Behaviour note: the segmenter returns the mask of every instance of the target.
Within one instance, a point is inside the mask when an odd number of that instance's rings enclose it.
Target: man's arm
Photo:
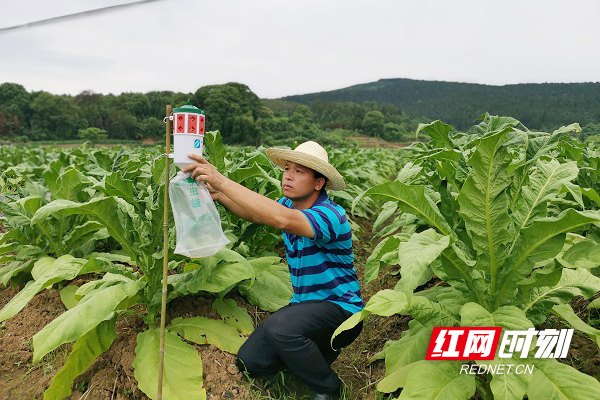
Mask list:
[[[314,233],[312,227],[304,214],[298,210],[290,209],[225,177],[203,157],[190,153],[189,157],[195,159],[198,163],[188,165],[182,171],[187,172],[192,172],[192,178],[197,178],[208,183],[214,190],[222,193],[217,195],[218,200],[225,206],[237,215],[252,222],[265,224],[290,233],[314,239]]]
[[[258,223],[258,221],[250,214],[248,212],[245,208],[241,206],[236,203],[223,193],[219,191],[211,191],[212,198],[220,203],[224,206],[230,211],[239,217],[254,223]]]
[[[267,197],[257,193],[229,179],[225,178],[225,180],[218,190],[227,198],[229,202],[234,204],[245,213],[247,217],[241,217],[256,223],[266,224],[289,233],[295,234],[306,237],[313,238],[314,234],[313,230],[305,215],[298,210],[290,209]]]

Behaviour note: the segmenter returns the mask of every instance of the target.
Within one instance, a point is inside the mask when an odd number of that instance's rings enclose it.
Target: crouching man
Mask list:
[[[325,189],[343,190],[346,184],[338,171],[329,163],[326,150],[314,141],[301,143],[295,150],[273,149],[266,150],[267,157],[283,169],[282,187],[284,196],[276,202],[251,190],[225,177],[201,156],[188,155],[199,162],[184,167],[184,172],[192,172],[192,178],[206,182],[213,198],[238,216],[252,222],[266,224],[282,230],[294,295],[289,304],[272,314],[253,332],[238,352],[238,365],[252,376],[268,375],[286,367],[306,382],[315,392],[313,400],[338,399],[342,384],[330,365],[338,356],[341,348],[353,342],[362,329],[362,323],[336,337],[331,346],[331,335],[343,321],[364,307],[354,265],[351,228],[343,208],[330,200]]]

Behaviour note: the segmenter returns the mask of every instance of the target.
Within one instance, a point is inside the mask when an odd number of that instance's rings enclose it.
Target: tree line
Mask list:
[[[28,92],[23,86],[15,83],[2,83],[0,87],[0,142],[51,141],[103,138],[110,140],[139,140],[145,138],[154,138],[161,140],[164,136],[164,113],[166,104],[171,104],[175,108],[189,103],[206,111],[207,119],[207,130],[220,130],[226,143],[245,145],[289,145],[296,141],[317,140],[325,144],[348,144],[347,135],[360,134],[396,141],[409,141],[419,123],[425,120],[410,117],[394,105],[369,102],[361,104],[349,101],[335,103],[315,101],[308,105],[277,99],[261,99],[244,84],[238,83],[204,86],[191,93],[164,91],[155,91],[144,93],[101,94],[90,91],[84,91],[75,96],[53,94],[43,91]]]

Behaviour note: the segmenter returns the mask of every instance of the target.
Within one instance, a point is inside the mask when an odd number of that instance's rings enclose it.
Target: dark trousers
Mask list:
[[[340,353],[339,349],[348,345],[354,341],[362,329],[362,322],[351,330],[345,331],[336,337],[332,346],[330,342],[333,331],[352,314],[336,304],[328,301],[308,301],[300,303],[291,303],[272,314],[255,330],[238,351],[238,365],[246,370],[253,377],[275,373],[285,366],[302,379],[315,391],[321,393],[333,393],[340,388],[340,380],[330,366]]]

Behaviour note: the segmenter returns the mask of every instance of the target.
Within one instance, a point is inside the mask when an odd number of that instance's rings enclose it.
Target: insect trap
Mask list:
[[[173,158],[174,164],[181,168],[195,161],[188,157],[189,152],[201,156],[203,151],[204,143],[205,123],[206,119],[204,111],[190,104],[174,109],[173,114],[169,119],[172,119],[174,143],[174,156]]]
[[[213,255],[230,242],[223,232],[218,211],[205,184],[192,180],[190,172],[186,173],[179,171],[169,184],[169,196],[176,228],[176,246],[174,253],[179,254],[192,258],[199,258]],[[188,157],[189,153],[203,156],[204,138],[206,117],[204,111],[190,104],[189,104],[175,109],[169,119],[173,123],[174,152],[173,159],[176,166],[182,168],[196,161]]]

